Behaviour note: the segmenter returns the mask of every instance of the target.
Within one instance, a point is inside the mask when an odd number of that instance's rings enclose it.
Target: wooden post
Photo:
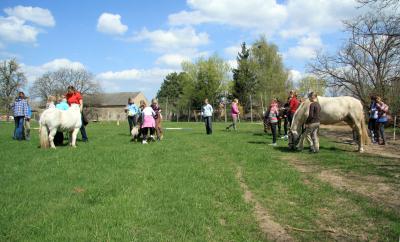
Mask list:
[[[395,115],[394,120],[394,124],[393,137],[394,142],[396,139],[396,129],[397,115]]]
[[[251,124],[253,121],[253,117],[252,102],[252,97],[250,94],[250,108],[251,120]]]
[[[262,95],[260,95],[261,104],[262,108],[262,113],[264,116],[264,109],[263,102]]]

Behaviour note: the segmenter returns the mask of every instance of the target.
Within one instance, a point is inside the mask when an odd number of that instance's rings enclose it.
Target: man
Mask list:
[[[309,115],[305,123],[306,125],[305,136],[306,134],[307,139],[310,144],[310,152],[313,153],[318,153],[319,151],[319,147],[318,132],[320,124],[320,114],[321,108],[318,102],[317,101],[317,94],[313,92],[311,92],[308,96],[309,99],[311,103],[309,107]]]
[[[82,125],[80,129],[82,137],[82,141],[84,142],[88,142],[88,139],[85,128],[85,123],[87,124],[86,120],[84,120],[83,111],[83,100],[81,94],[72,86],[68,86],[68,91],[66,95],[65,96],[67,100],[69,106],[71,106],[73,104],[78,104],[80,107],[82,121]]]
[[[29,119],[30,117],[28,111],[28,104],[25,98],[24,92],[20,91],[18,94],[18,96],[15,101],[11,106],[12,109],[14,114],[15,128],[14,135],[14,139],[21,141],[24,137],[24,119]]]

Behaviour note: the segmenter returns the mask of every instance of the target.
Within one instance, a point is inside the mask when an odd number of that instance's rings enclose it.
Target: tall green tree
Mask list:
[[[190,100],[192,108],[197,108],[201,107],[205,98],[208,98],[210,103],[215,105],[218,101],[218,98],[222,96],[225,89],[229,80],[229,76],[228,73],[230,69],[227,63],[221,58],[216,55],[214,55],[206,59],[204,58],[200,58],[194,63],[186,62],[182,64],[183,70],[189,75],[191,86],[189,86],[190,91],[189,91],[184,94],[188,94],[191,96]]]
[[[232,70],[233,74],[233,80],[232,95],[236,98],[238,98],[244,107],[246,111],[250,109],[250,103],[249,99],[250,95],[254,95],[256,92],[257,84],[257,80],[255,75],[253,72],[255,68],[251,68],[250,55],[250,50],[246,47],[246,43],[244,41],[241,46],[241,51],[236,58],[237,62],[237,68]]]
[[[0,63],[0,99],[2,106],[6,113],[8,118],[11,111],[10,106],[17,94],[18,90],[24,86],[26,82],[26,78],[23,72],[22,72],[18,63],[14,58],[10,60],[6,60]]]
[[[274,44],[268,43],[265,37],[261,37],[253,43],[251,50],[250,61],[253,63],[250,65],[254,72],[256,77],[256,100],[264,100],[267,104],[273,98],[277,97],[283,99],[287,97],[287,90],[291,88],[292,84],[289,80],[288,76],[288,72],[284,66],[282,58],[279,54],[278,47]]]

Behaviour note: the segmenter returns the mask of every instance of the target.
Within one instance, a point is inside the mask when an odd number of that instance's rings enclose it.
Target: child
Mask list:
[[[163,135],[161,124],[162,118],[161,114],[161,110],[158,104],[158,101],[155,97],[152,101],[151,107],[155,113],[155,118],[154,116],[155,122],[155,130],[157,135],[157,139],[162,141]]]
[[[149,131],[150,133],[150,138],[154,140],[154,136],[155,120],[154,118],[155,114],[154,110],[150,107],[147,107],[145,102],[143,101],[141,101],[142,107],[143,107],[142,114],[142,123],[141,128],[143,136],[143,140],[142,142],[143,144],[147,144],[147,137]]]
[[[235,131],[237,130],[236,128],[236,124],[238,119],[238,115],[240,114],[238,107],[238,100],[239,99],[235,98],[232,103],[231,112],[232,120],[232,124],[230,124],[227,128],[226,126],[226,130],[229,130],[232,126]]]
[[[55,104],[56,98],[55,96],[49,96],[47,100],[46,107],[46,109],[51,108],[55,108]]]
[[[378,118],[378,112],[376,102],[376,97],[375,95],[371,95],[370,97],[371,101],[369,109],[369,113],[368,128],[369,132],[371,136],[372,143],[376,143],[376,137],[377,139],[376,130],[376,122]]]
[[[65,96],[64,95],[60,95],[62,96],[59,96],[57,102],[58,102],[55,107],[55,108],[60,110],[64,110],[64,111],[69,109],[69,105],[68,104]],[[61,145],[63,145],[64,139],[64,133],[61,131],[57,131],[54,137],[54,143],[56,146]]]
[[[275,99],[276,98],[272,99],[268,114],[269,124],[270,122],[273,139],[273,143],[269,145],[275,146],[277,145],[276,140],[277,142],[277,127],[279,111],[278,106],[277,100]]]
[[[125,108],[125,112],[127,113],[127,117],[129,126],[129,131],[131,134],[133,127],[137,127],[137,122],[139,111],[139,109],[135,103],[134,105],[134,101],[131,97],[130,99],[129,97],[127,106]]]
[[[207,134],[210,135],[212,134],[212,119],[213,109],[211,105],[209,104],[208,99],[205,99],[204,102],[205,105],[202,108],[202,113],[201,113],[204,120],[205,121],[206,131]]]

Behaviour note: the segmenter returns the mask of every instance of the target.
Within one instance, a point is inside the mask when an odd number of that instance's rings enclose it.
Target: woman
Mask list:
[[[154,140],[154,136],[155,122],[154,116],[156,115],[154,111],[151,107],[146,105],[146,104],[142,99],[141,104],[141,105],[143,108],[142,113],[141,111],[142,119],[141,132],[143,136],[143,140],[142,142],[143,144],[147,144],[147,137],[149,131],[150,133],[150,137],[153,141]]]
[[[387,115],[388,109],[388,105],[387,105],[382,101],[381,97],[377,96],[376,99],[376,106],[378,113],[378,118],[376,121],[377,125],[376,126],[376,141],[381,145],[385,145],[386,143],[386,141],[384,131],[385,124],[386,124],[388,120]],[[380,138],[382,139],[380,142]]]
[[[154,99],[153,97],[151,107],[155,113],[154,120],[155,118],[155,129],[157,137],[157,138],[159,141],[163,139],[163,134],[161,122],[162,120],[161,109],[159,105],[158,106],[158,101],[155,97]]]
[[[378,112],[376,102],[376,97],[375,95],[371,95],[370,97],[371,101],[369,109],[369,115],[368,126],[368,130],[371,136],[372,143],[376,143],[376,136],[377,138],[376,129],[376,122],[378,118]]]
[[[206,129],[206,133],[209,135],[213,134],[212,133],[212,119],[213,109],[211,105],[209,103],[208,99],[205,99],[204,102],[204,106],[202,107],[202,111],[201,113],[205,123]]]
[[[230,124],[227,128],[226,126],[226,130],[230,130],[231,126],[236,132],[236,126],[239,114],[240,114],[238,107],[238,100],[239,99],[235,98],[232,103],[231,108],[232,124]]]
[[[14,135],[14,139],[18,140],[19,141],[23,140],[24,136],[24,119],[29,119],[30,117],[28,111],[28,104],[25,98],[25,96],[24,92],[19,92],[17,97],[15,101],[11,106],[11,107],[13,111],[15,124]]]
[[[299,101],[297,98],[297,93],[293,90],[292,89],[289,93],[289,103],[288,118],[289,126],[291,126],[292,120],[295,113],[298,107],[300,102]]]
[[[88,138],[86,133],[85,126],[87,123],[88,122],[84,119],[83,112],[83,100],[81,95],[80,92],[77,91],[74,86],[68,86],[67,90],[68,90],[67,94],[65,96],[67,100],[69,106],[71,106],[73,104],[78,104],[80,107],[82,121],[82,125],[80,129],[82,137],[82,141],[84,142],[88,142]]]
[[[127,106],[125,108],[125,112],[127,113],[127,117],[129,126],[129,135],[130,135],[133,128],[137,126],[137,119],[139,111],[139,109],[135,103],[134,102],[133,98],[130,98],[129,97]]]

